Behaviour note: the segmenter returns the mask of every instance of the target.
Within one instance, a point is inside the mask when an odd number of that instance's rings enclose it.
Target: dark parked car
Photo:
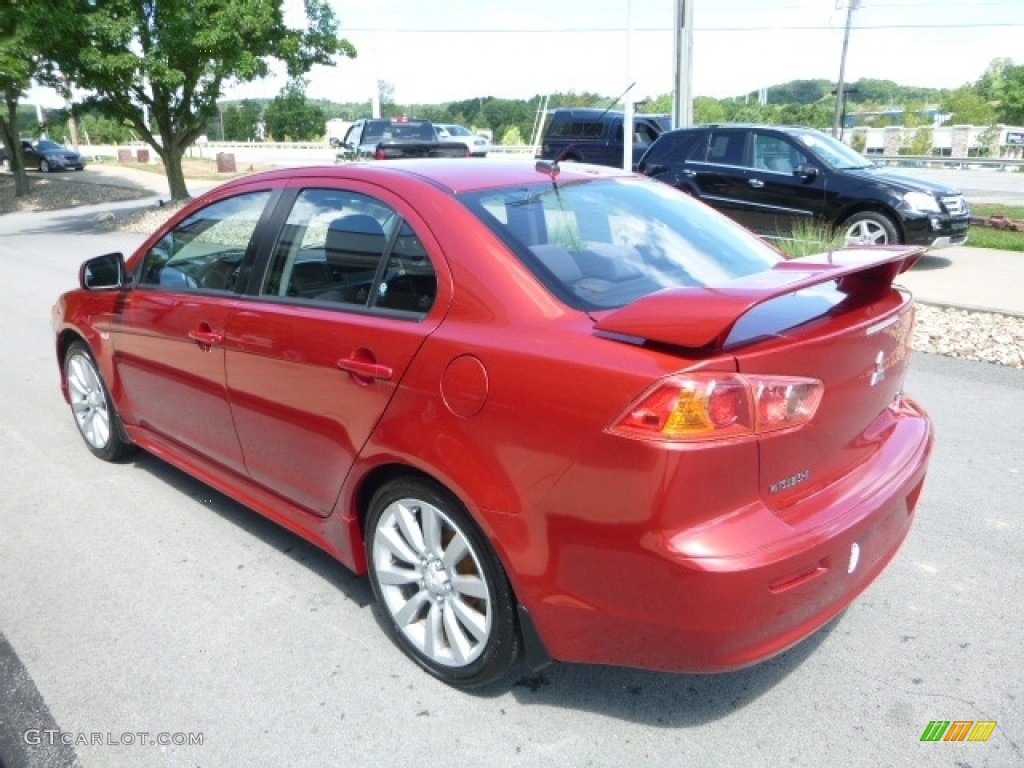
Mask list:
[[[800,222],[812,222],[842,231],[847,243],[887,244],[894,243],[917,244],[934,247],[965,243],[968,234],[969,212],[966,200],[958,190],[920,179],[901,175],[878,166],[844,144],[823,133],[809,128],[755,125],[711,125],[670,131],[662,135],[645,153],[637,170],[694,196],[765,237],[789,237]]]
[[[624,112],[589,108],[566,108],[553,110],[548,120],[543,136],[540,158],[551,160],[581,162],[618,167],[622,167],[624,144]],[[671,117],[663,115],[635,114],[632,131],[634,164],[660,135],[671,127]]]
[[[43,139],[34,143],[29,140],[22,139],[21,144],[24,161],[26,168],[37,168],[43,173],[71,169],[82,171],[85,166],[85,159],[81,154],[47,139]],[[10,159],[5,148],[0,147],[0,162],[5,170],[10,170]]]
[[[362,119],[358,120],[348,129],[336,155],[336,162],[364,159],[393,160],[397,159],[455,157],[469,157],[471,152],[462,140],[439,139],[434,124],[429,121],[404,117]]]
[[[701,673],[742,667],[781,652],[834,618],[873,582],[906,538],[923,484],[933,439],[929,417],[903,392],[913,327],[913,301],[891,281],[920,257],[921,248],[861,248],[790,261],[741,227],[662,184],[622,171],[509,161],[436,159],[279,170],[237,179],[191,202],[126,260],[118,253],[95,257],[81,266],[78,288],[60,297],[52,313],[61,386],[80,435],[95,456],[112,461],[141,446],[310,540],[358,573],[368,572],[384,625],[407,654],[428,672],[455,686],[476,687],[507,673],[522,650],[531,668],[555,659]]]

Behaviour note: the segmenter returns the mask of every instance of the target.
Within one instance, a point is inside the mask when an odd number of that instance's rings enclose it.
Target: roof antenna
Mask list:
[[[558,163],[558,159],[554,160],[537,160],[535,166],[536,171],[550,177],[550,178],[557,191],[557,184],[556,179],[560,172],[560,167]]]

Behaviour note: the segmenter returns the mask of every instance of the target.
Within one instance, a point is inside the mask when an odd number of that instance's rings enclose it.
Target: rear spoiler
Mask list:
[[[809,287],[837,280],[839,289],[851,295],[872,294],[888,289],[896,276],[911,268],[925,252],[925,247],[887,246],[846,248],[779,262],[772,269],[714,286],[673,288],[653,293],[625,306],[598,317],[595,329],[602,332],[640,338],[693,349],[721,349],[740,318],[757,306]]]

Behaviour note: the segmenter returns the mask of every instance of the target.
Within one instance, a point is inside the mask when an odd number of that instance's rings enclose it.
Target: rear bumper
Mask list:
[[[562,573],[586,573],[566,592],[546,596],[529,608],[551,657],[561,660],[620,665],[677,672],[706,673],[736,669],[767,659],[798,643],[840,613],[873,582],[897,552],[908,533],[923,484],[933,440],[931,422],[919,408],[907,400],[899,413],[892,413],[886,444],[871,461],[843,480],[788,509],[785,518],[801,522],[791,525],[759,503],[692,529],[639,533],[633,547],[622,541],[617,551],[609,551],[606,542],[589,552],[580,546],[562,553]]]

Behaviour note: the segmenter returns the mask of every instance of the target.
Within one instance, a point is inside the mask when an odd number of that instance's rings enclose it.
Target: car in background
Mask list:
[[[757,233],[769,238],[790,238],[803,226],[818,226],[841,232],[846,244],[911,244],[938,247],[963,244],[968,236],[970,213],[966,199],[959,190],[918,178],[904,176],[874,164],[848,146],[819,131],[807,128],[769,125],[707,125],[665,132],[647,151],[638,164],[638,170],[699,199]]]
[[[341,143],[337,145],[336,162],[366,159],[389,160],[414,158],[469,157],[469,149],[463,142],[439,138],[434,125],[430,121],[403,116],[390,118],[372,118],[356,120],[348,129]]]
[[[553,110],[546,120],[539,157],[543,159],[561,162],[580,162],[618,167],[622,166],[624,154],[624,113],[620,111],[604,110],[592,108],[562,108]],[[653,142],[665,131],[671,128],[671,116],[650,114],[634,114],[632,132],[634,165]]]
[[[471,157],[485,157],[490,150],[490,141],[484,136],[475,133],[466,127],[455,124],[434,123],[439,139],[462,142],[468,149]]]
[[[904,391],[913,334],[913,298],[891,282],[921,256],[922,248],[862,248],[791,260],[735,223],[663,184],[621,170],[508,159],[472,161],[444,158],[276,170],[235,179],[192,201],[127,257],[110,252],[82,264],[78,288],[60,296],[53,310],[54,350],[64,397],[85,446],[101,460],[118,460],[139,446],[303,536],[370,581],[383,626],[415,664],[449,684],[470,689],[507,676],[521,654],[534,670],[554,660],[709,673],[742,667],[784,651],[834,618],[875,580],[908,535],[933,444],[931,421]]]
[[[34,142],[22,138],[21,145],[24,163],[26,168],[36,168],[43,173],[71,169],[80,171],[84,169],[86,162],[83,155],[48,139],[42,139]],[[10,170],[11,162],[6,150],[0,146],[0,162],[5,170]]]

